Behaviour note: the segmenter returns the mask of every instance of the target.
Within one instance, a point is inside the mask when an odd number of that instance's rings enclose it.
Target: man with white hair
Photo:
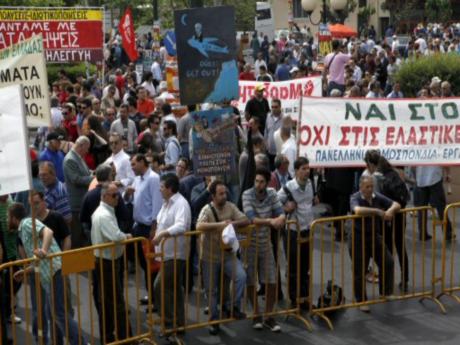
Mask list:
[[[79,221],[79,214],[82,201],[92,180],[92,174],[84,160],[85,155],[88,153],[90,146],[90,141],[88,137],[84,136],[80,136],[76,141],[73,147],[66,156],[64,160],[64,176],[69,198],[70,207],[72,212],[72,221],[71,226],[72,238],[71,242],[73,248],[81,247],[84,242],[84,238],[81,224]]]

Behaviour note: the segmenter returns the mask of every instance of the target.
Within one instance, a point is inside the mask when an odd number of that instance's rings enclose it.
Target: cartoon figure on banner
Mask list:
[[[227,46],[221,46],[216,44],[219,40],[218,38],[212,37],[207,38],[203,38],[202,27],[202,23],[195,23],[195,32],[192,38],[188,39],[188,44],[192,47],[199,51],[201,54],[207,58],[209,58],[209,53],[211,52],[215,53],[228,54],[229,51]]]

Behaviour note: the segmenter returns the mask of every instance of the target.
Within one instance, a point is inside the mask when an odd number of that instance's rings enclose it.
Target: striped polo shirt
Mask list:
[[[64,183],[63,183],[56,179],[56,182],[51,188],[45,187],[45,200],[48,209],[53,210],[59,213],[63,216],[66,221],[70,220],[72,216],[67,191]]]
[[[256,196],[255,187],[244,191],[242,198],[244,212],[250,220],[257,218],[276,218],[284,213],[282,205],[275,190],[272,188],[267,188],[265,198],[262,200],[258,200]],[[258,229],[257,233],[259,250],[262,248],[268,248],[270,241],[270,226],[263,226]],[[256,246],[256,236],[253,236],[251,240],[251,246]]]

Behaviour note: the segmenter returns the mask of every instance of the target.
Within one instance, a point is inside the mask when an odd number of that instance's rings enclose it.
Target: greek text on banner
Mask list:
[[[48,90],[48,83],[44,56],[43,41],[41,35],[39,35],[9,47],[0,51],[0,87],[11,85],[22,85],[25,102],[25,108],[28,127],[49,126],[51,117]]]
[[[347,99],[304,97],[299,132],[299,155],[308,157],[313,167],[365,166],[363,160],[366,150],[377,149],[394,164],[411,166],[424,165],[460,165],[460,98],[384,100],[378,99]]]
[[[291,115],[292,119],[297,119],[300,112],[300,98],[303,96],[316,96],[320,97],[322,95],[321,82],[321,77],[310,77],[306,78],[303,78],[280,82],[271,82],[239,81],[239,92],[240,96],[238,101],[232,102],[232,105],[236,106],[243,115],[247,103],[254,95],[256,85],[260,84],[264,84],[265,88],[264,95],[270,104],[272,99],[277,98],[281,100],[281,103],[284,114]]]
[[[46,59],[50,62],[74,62],[81,61],[100,62],[103,58],[103,14],[102,9],[66,8],[30,8],[12,9],[0,8],[0,50],[13,44],[23,41],[34,35],[42,33]]]

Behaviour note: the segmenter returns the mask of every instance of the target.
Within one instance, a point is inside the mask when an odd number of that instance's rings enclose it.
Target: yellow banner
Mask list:
[[[28,9],[24,8],[20,9],[4,9],[0,9],[0,21],[73,21],[86,20],[84,21],[92,20],[99,21],[103,20],[103,11],[96,9],[63,8],[39,8]]]

